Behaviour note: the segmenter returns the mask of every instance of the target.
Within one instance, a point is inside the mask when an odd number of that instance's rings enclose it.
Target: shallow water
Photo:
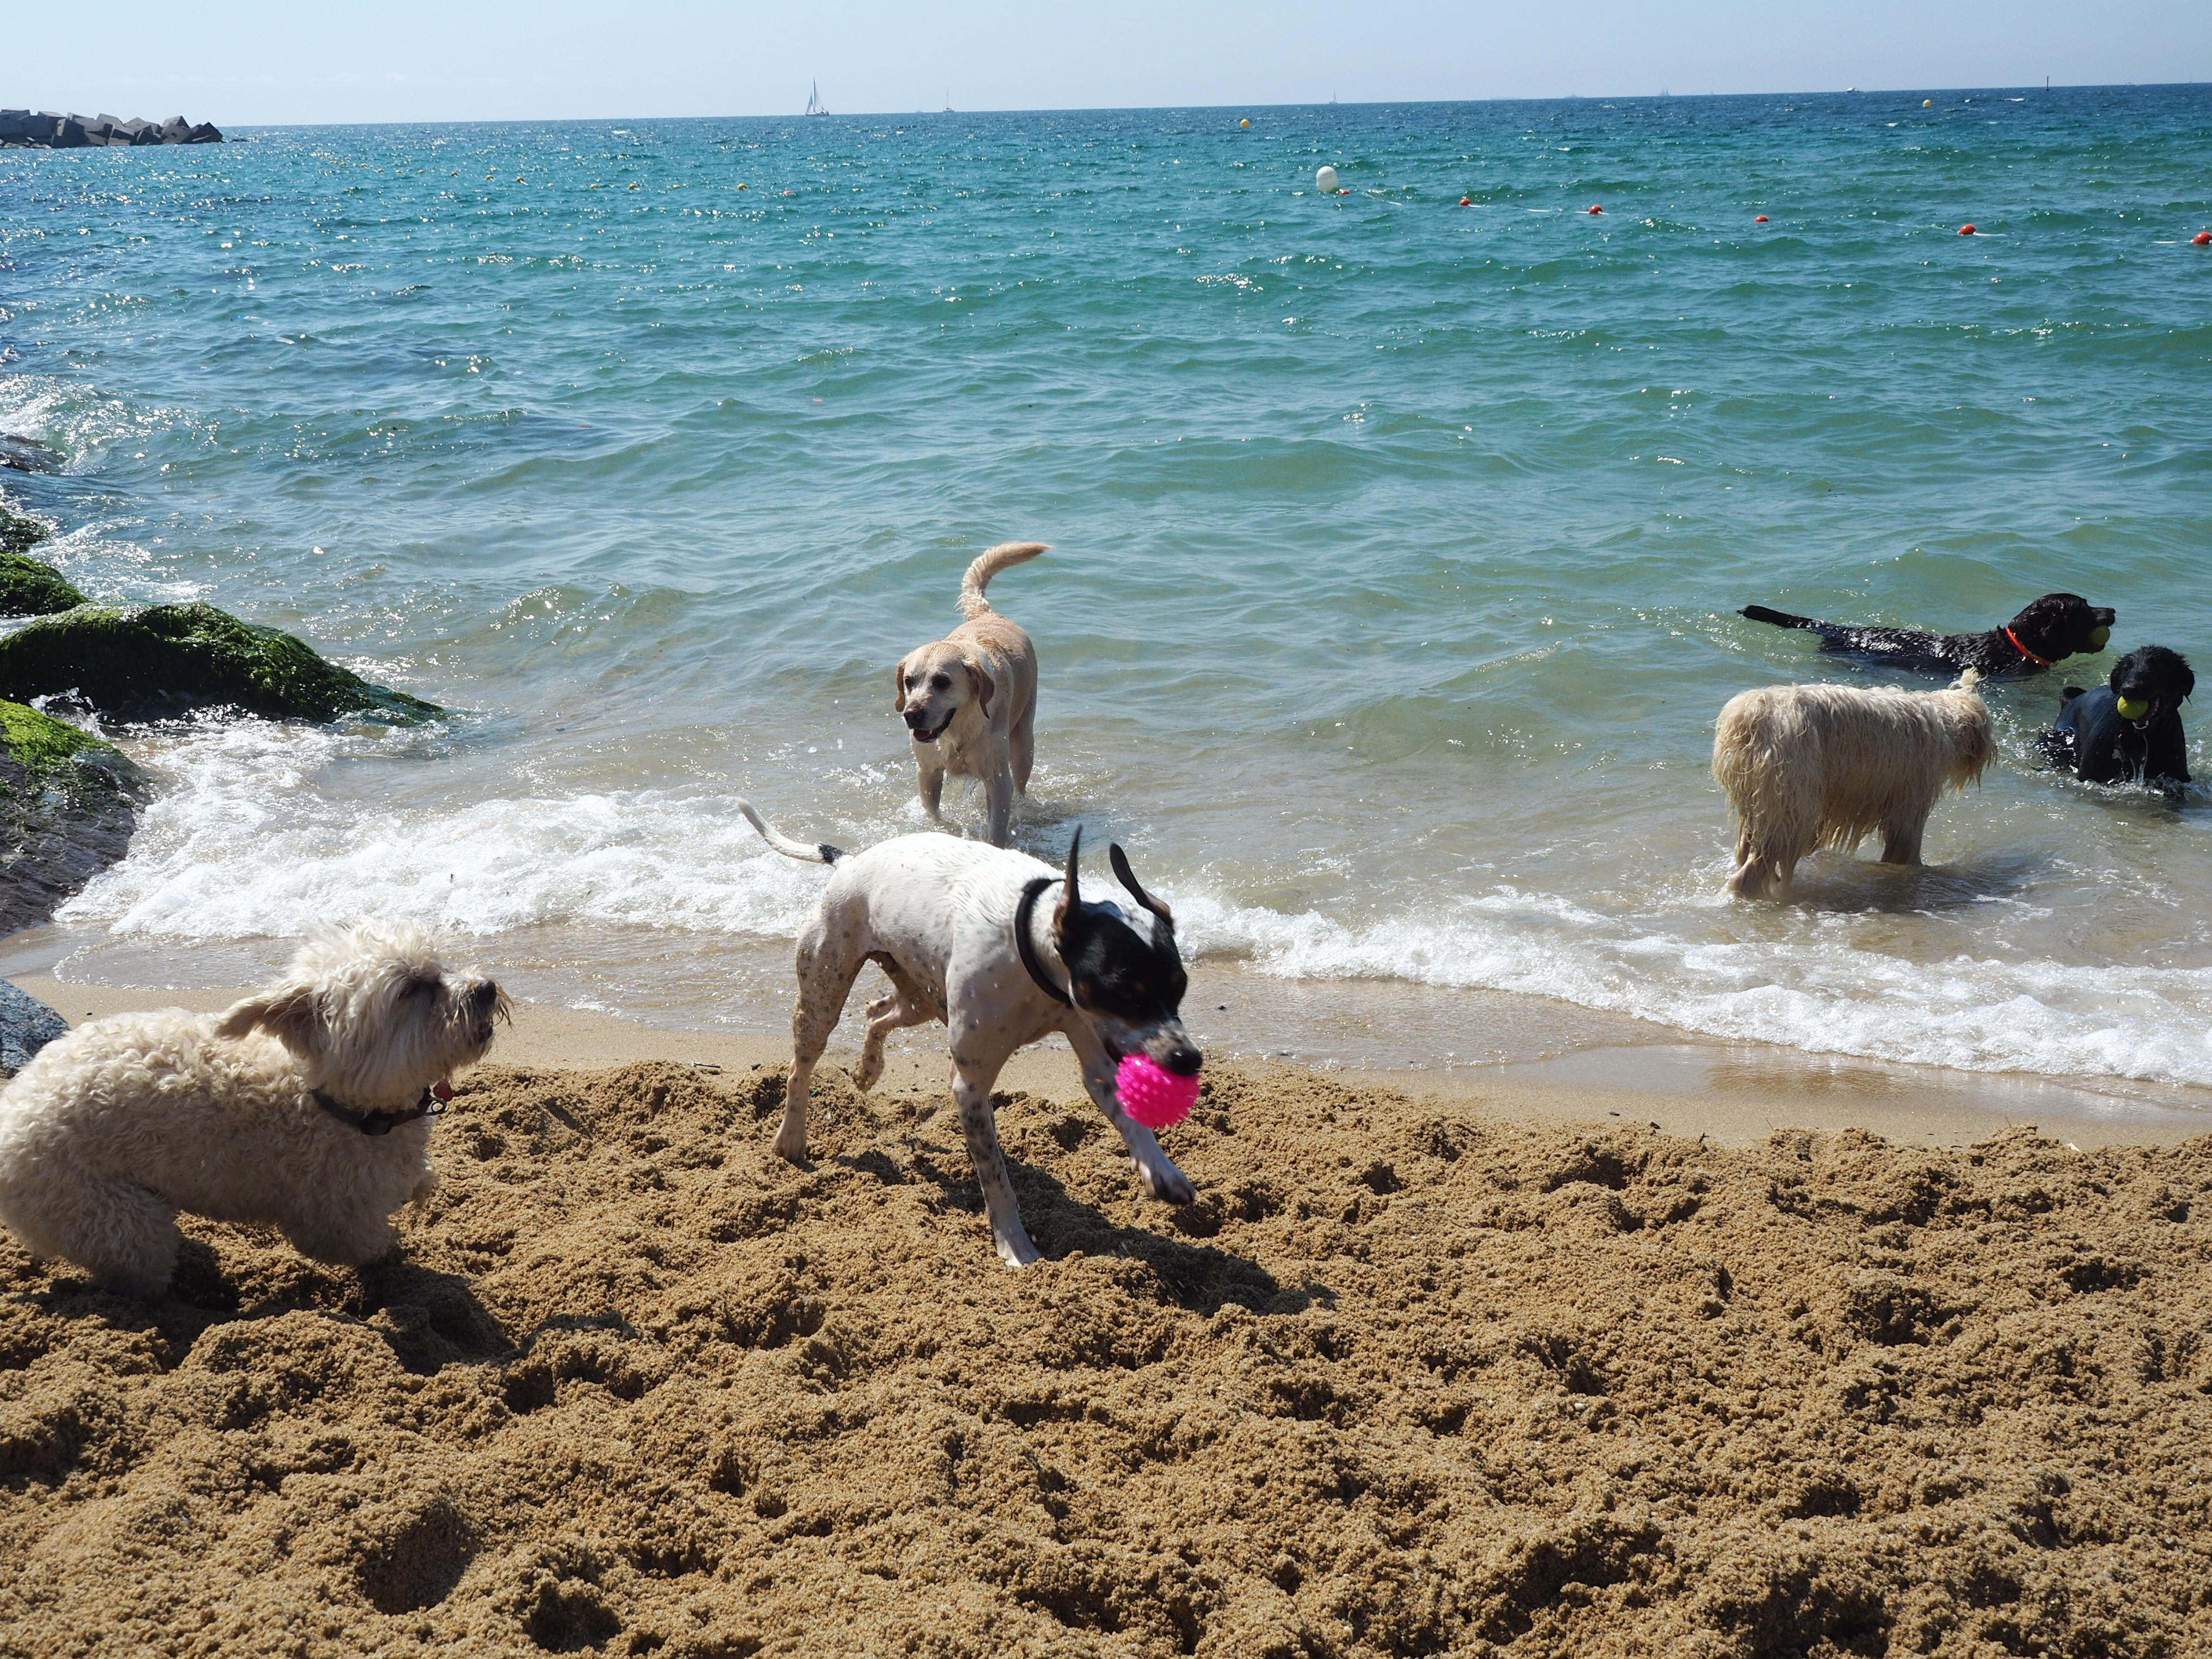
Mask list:
[[[1727,812],[1706,771],[1713,714],[1744,686],[1862,672],[1733,613],[1751,600],[1836,618],[1984,628],[2054,587],[2119,609],[2113,648],[2204,639],[2212,252],[2186,240],[2212,214],[2212,88],[1005,116],[264,131],[216,149],[0,154],[0,428],[53,444],[66,473],[8,485],[68,529],[52,556],[96,596],[210,599],[463,713],[425,732],[211,724],[125,736],[164,786],[126,861],[75,901],[46,944],[88,977],[191,947],[209,974],[256,972],[319,919],[398,913],[463,933],[524,992],[684,1022],[773,1027],[784,1018],[788,940],[821,876],[767,854],[729,805],[742,791],[794,835],[865,844],[919,823],[887,672],[903,650],[951,627],[966,560],[1001,538],[1054,544],[993,589],[1041,653],[1040,765],[1020,834],[1038,852],[1119,837],[1203,957],[1267,982],[1372,981],[1534,994],[1712,1036],[1976,1070],[2212,1085],[2212,814],[2039,776],[2027,738],[2107,657],[1990,691],[2004,752],[1981,787],[1938,808],[1922,872],[1819,857],[1787,906],[1726,902]],[[1352,193],[1313,192],[1326,161]]]

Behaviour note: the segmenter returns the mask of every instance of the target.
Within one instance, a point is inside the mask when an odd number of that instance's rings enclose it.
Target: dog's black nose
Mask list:
[[[489,1012],[496,1003],[500,994],[495,981],[486,980],[479,983],[471,994],[470,1001],[472,1010],[479,1013]]]
[[[1198,1049],[1189,1044],[1178,1044],[1166,1052],[1158,1060],[1164,1070],[1178,1075],[1189,1076],[1197,1074],[1202,1067],[1202,1054]]]

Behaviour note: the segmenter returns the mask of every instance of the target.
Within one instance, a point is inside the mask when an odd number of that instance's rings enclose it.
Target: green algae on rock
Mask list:
[[[144,799],[144,786],[136,768],[114,746],[24,704],[0,700],[0,933],[38,924],[96,873],[121,857],[135,827],[137,805]]]
[[[35,520],[13,513],[3,505],[0,505],[0,552],[20,556],[32,546],[47,538],[50,533],[46,526]]]
[[[120,607],[88,605],[35,621],[0,641],[0,697],[27,698],[73,691],[110,716],[132,720],[166,718],[204,707],[229,705],[264,716],[325,722],[356,714],[394,724],[415,724],[441,714],[437,706],[370,682],[323,658],[299,639],[279,630],[244,622],[209,605]]]
[[[66,779],[80,757],[98,757],[127,764],[114,746],[75,726],[21,702],[0,701],[0,742],[9,757],[32,780],[42,785],[59,774]]]
[[[13,550],[0,550],[0,616],[16,617],[46,615],[66,611],[88,602],[55,568]],[[4,537],[4,526],[0,526],[0,537]]]

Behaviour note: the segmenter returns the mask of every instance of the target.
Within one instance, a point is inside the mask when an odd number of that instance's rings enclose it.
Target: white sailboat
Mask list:
[[[818,93],[818,81],[813,84],[807,106],[804,113],[807,116],[827,116],[830,112],[820,102]]]

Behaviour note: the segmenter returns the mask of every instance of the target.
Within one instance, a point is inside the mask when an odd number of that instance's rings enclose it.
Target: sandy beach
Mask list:
[[[825,1066],[810,1168],[769,1152],[784,1058],[769,1039],[658,1033],[604,1017],[528,1006],[436,1131],[441,1190],[403,1220],[399,1257],[362,1273],[307,1263],[272,1235],[195,1221],[173,1296],[137,1305],[0,1245],[0,1654],[848,1653],[1133,1655],[2186,1653],[2212,1649],[2212,1143],[2142,1128],[2100,1147],[1964,1116],[1905,1145],[1844,1126],[1849,1103],[1496,1085],[1416,1092],[1279,1064],[1214,1064],[1199,1112],[1169,1140],[1201,1196],[1182,1212],[1146,1202],[1063,1054],[1031,1050],[1006,1077],[1000,1123],[1044,1264],[1017,1275],[997,1264],[933,1054],[917,1044],[867,1098]],[[133,994],[23,978],[75,1018]]]

